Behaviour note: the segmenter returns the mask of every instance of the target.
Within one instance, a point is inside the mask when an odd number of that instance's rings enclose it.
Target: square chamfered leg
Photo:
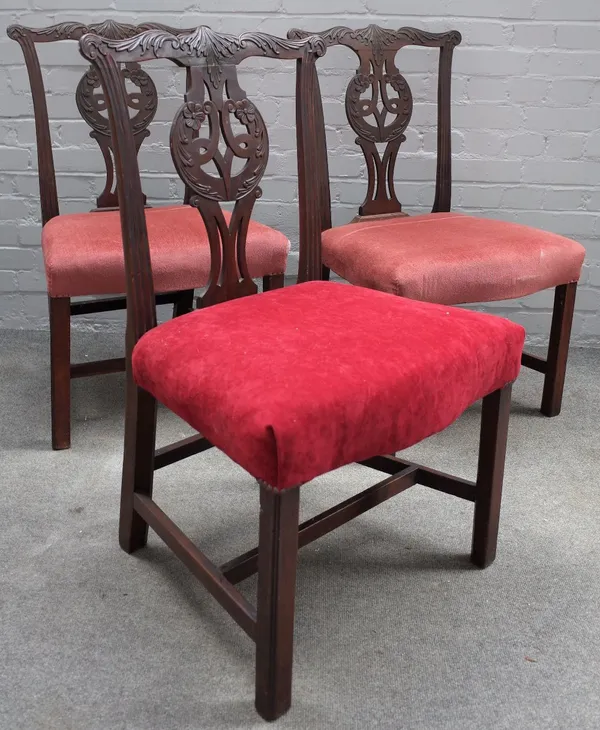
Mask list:
[[[556,287],[552,320],[541,409],[542,414],[551,417],[559,415],[561,409],[567,364],[577,288],[577,282]]]
[[[70,384],[71,376],[70,347],[71,332],[70,328],[71,306],[69,297],[48,297],[49,309],[51,370],[51,407],[52,449],[59,450],[70,448],[71,417],[70,412],[71,391]]]
[[[148,533],[148,525],[134,507],[134,498],[136,494],[152,497],[157,411],[156,400],[146,391],[136,385],[128,368],[127,394],[125,424],[125,434],[119,530],[119,544],[125,552],[132,553],[146,544]]]
[[[258,712],[265,720],[275,720],[288,710],[291,703],[292,681],[294,615],[297,554],[298,550],[299,488],[279,492],[260,481],[260,512],[258,562],[257,620],[256,637],[256,689],[255,704]]]
[[[485,568],[495,560],[498,532],[505,461],[510,409],[512,384],[508,384],[503,388],[493,392],[483,399],[477,477],[471,560],[478,567]]]

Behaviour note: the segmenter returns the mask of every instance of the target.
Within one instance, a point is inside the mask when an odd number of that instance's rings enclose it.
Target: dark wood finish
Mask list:
[[[225,579],[220,571],[189,539],[177,526],[158,506],[150,497],[140,494],[134,494],[134,506],[136,511],[152,528],[175,554],[201,582],[213,596],[227,611],[243,630],[253,639],[255,638],[256,624],[256,612],[254,608],[241,593]]]
[[[115,373],[126,371],[125,357],[79,363],[70,363],[70,317],[109,311],[118,311],[126,308],[126,297],[115,297],[74,302],[68,298],[49,298],[51,349],[51,394],[52,448],[58,450],[70,448],[70,386],[69,379]],[[174,316],[193,310],[193,290],[186,292],[174,292],[156,295],[156,305],[174,304]]]
[[[343,45],[351,49],[359,58],[359,67],[349,83],[346,93],[346,112],[349,124],[357,135],[356,143],[363,149],[367,168],[368,181],[366,198],[352,223],[404,215],[394,189],[395,170],[397,157],[412,115],[413,101],[409,86],[396,65],[397,52],[407,46],[439,47],[437,101],[437,158],[435,196],[432,212],[447,212],[451,210],[452,175],[451,131],[451,74],[454,48],[461,42],[461,34],[455,30],[444,33],[432,33],[413,28],[401,28],[395,31],[371,25],[361,30],[338,26],[319,33],[327,47]],[[524,353],[522,364],[545,374],[541,412],[549,417],[560,414],[573,313],[576,284],[565,284],[556,288],[548,360]],[[331,202],[323,108],[317,79],[312,81],[311,92],[314,96],[315,114],[319,127],[312,136],[317,150],[317,163],[312,176],[311,196],[319,199],[321,231],[331,229]],[[292,28],[287,37],[296,39],[309,37],[311,32]],[[323,265],[320,278],[329,280],[329,269]],[[386,144],[382,157],[377,147]],[[435,254],[433,250],[431,266],[435,266]]]
[[[315,59],[311,57],[310,62],[298,60],[296,80],[296,115],[298,170],[298,184],[300,205],[299,230],[300,245],[299,250],[298,282],[320,279],[322,271],[320,236],[323,225],[330,221],[330,211],[322,209],[323,204],[329,200],[328,181],[325,191],[325,181],[319,181],[319,173],[327,170],[327,161],[320,147],[315,142],[321,141],[325,144],[325,131]],[[320,38],[314,45],[319,56],[325,52]]]
[[[97,313],[101,312],[118,311],[126,309],[126,297],[111,297],[75,302],[71,302],[70,312],[71,316],[78,316]]]
[[[195,435],[155,450],[154,458],[154,471],[170,465],[190,456],[201,453],[209,449],[213,446],[208,440],[200,435]]]
[[[80,301],[75,302],[71,301],[71,306],[70,310],[71,316],[76,316],[104,312],[125,310],[127,306],[126,297],[111,297],[107,298],[96,298],[92,300]],[[177,305],[181,298],[189,296],[188,292],[170,292],[156,295],[156,306],[172,304]]]
[[[420,484],[441,492],[470,501],[476,500],[475,482],[464,479],[417,464],[391,456],[377,456],[360,462],[363,465],[385,473],[394,474],[402,469],[417,468],[416,482]]]
[[[270,721],[277,719],[289,709],[291,702],[293,652],[294,610],[298,540],[299,488],[278,492],[261,482],[260,487],[260,510],[259,533],[257,609],[256,642],[256,709],[263,718]]]
[[[560,414],[565,381],[572,325],[574,314],[577,289],[577,281],[555,287],[555,294],[547,359],[527,353],[522,354],[522,365],[545,375],[541,409],[541,413],[549,417],[554,417]]]
[[[81,50],[100,76],[108,104],[118,190],[122,191],[120,212],[125,255],[128,305],[127,339],[128,355],[139,338],[157,323],[142,191],[133,136],[127,110],[127,100],[119,65],[166,57],[189,67],[187,98],[172,127],[172,153],[179,173],[186,184],[190,203],[197,207],[207,226],[213,267],[204,305],[252,293],[244,258],[246,229],[266,159],[268,138],[258,112],[241,91],[235,73],[237,65],[250,55],[297,60],[297,122],[300,196],[301,249],[299,281],[321,276],[321,264],[318,237],[322,220],[318,206],[325,196],[323,189],[318,195],[309,195],[319,157],[317,144],[319,113],[314,104],[318,89],[313,64],[325,48],[321,40],[287,41],[262,34],[246,34],[237,38],[200,28],[192,34],[175,35],[166,31],[150,31],[121,43],[90,36],[81,39]],[[148,525],[154,529],[256,642],[256,708],[265,719],[274,720],[289,708],[291,700],[295,584],[297,549],[422,480],[433,488],[479,502],[479,515],[484,503],[473,483],[391,457],[376,457],[362,463],[391,475],[387,480],[299,525],[299,488],[279,492],[260,482],[259,547],[217,568],[152,501],[153,471],[211,446],[199,435],[155,451],[156,403],[151,395],[136,386],[129,370],[128,375],[123,478],[119,544],[130,553],[146,544]],[[492,412],[495,395],[486,399],[482,429],[482,454],[495,458],[490,494],[496,499],[501,478],[502,435]],[[255,612],[232,585],[258,570],[257,608]],[[225,225],[220,205],[227,200],[235,203],[230,226]],[[490,474],[481,465],[478,486],[486,485]],[[209,175],[205,167],[208,162],[215,163],[218,175]],[[233,133],[232,115],[246,132]],[[234,174],[233,158],[241,160]],[[219,146],[218,129],[223,137]]]
[[[394,188],[395,170],[398,153],[412,116],[413,100],[409,85],[396,64],[397,51],[407,46],[436,47],[440,49],[438,80],[438,136],[436,190],[433,212],[450,211],[451,189],[451,67],[453,50],[461,41],[461,35],[456,30],[445,33],[432,33],[409,27],[391,30],[371,25],[365,28],[355,29],[339,26],[319,33],[328,47],[340,45],[348,47],[359,57],[359,67],[346,90],[346,113],[350,125],[357,136],[356,142],[361,148],[365,157],[368,175],[368,187],[366,197],[359,210],[361,216],[380,215],[399,213],[403,210]],[[330,202],[328,175],[326,166],[327,154],[324,131],[316,136],[321,158],[319,187],[321,204],[327,206]],[[291,38],[305,38],[312,33],[294,28],[287,35]],[[329,220],[322,213],[323,231],[332,226]],[[377,147],[378,143],[386,146],[382,157]],[[322,118],[322,107],[319,96],[317,102]]]
[[[106,109],[106,101],[103,94],[98,74],[91,68],[82,76],[76,91],[76,103],[81,116],[92,129],[90,135],[98,144],[104,159],[106,170],[106,185],[97,200],[97,208],[118,208],[118,192],[114,187],[114,170],[112,140],[110,134],[108,120],[104,113]],[[138,152],[144,139],[150,135],[149,126],[153,120],[158,107],[158,94],[151,77],[136,64],[125,64],[121,72],[124,79],[129,81],[138,89],[127,94],[128,106],[134,113],[130,120],[134,134],[134,142]]]
[[[50,344],[51,372],[51,410],[52,432],[52,448],[56,450],[66,449],[70,447],[70,298],[49,298]]]
[[[484,398],[482,408],[479,454],[476,490],[471,561],[480,568],[486,568],[495,560],[496,552],[504,471],[510,409],[511,385],[507,385],[503,389],[496,391]]]
[[[99,23],[85,24],[78,22],[66,22],[44,28],[33,29],[18,25],[9,26],[7,35],[21,45],[30,82],[34,111],[42,219],[42,225],[60,214],[46,96],[41,67],[36,48],[38,44],[79,40],[85,33],[93,33],[116,40],[129,38],[153,25],[135,26],[109,20]],[[49,314],[51,334],[52,442],[55,449],[70,448],[70,385],[64,381],[69,377],[82,377],[124,370],[121,359],[89,363],[71,364],[68,360],[70,356],[70,324],[65,318],[64,298],[49,298]],[[77,106],[83,118],[91,128],[90,136],[98,142],[106,167],[106,181],[104,189],[97,201],[98,210],[118,209],[118,192],[114,184],[113,148],[106,111],[106,102],[97,72],[91,66],[84,74],[75,92]],[[158,100],[152,79],[136,63],[122,64],[120,72],[124,81],[133,86],[134,90],[126,94],[128,114],[132,112],[130,123],[137,152],[149,133],[148,127],[154,117]],[[126,300],[123,296],[82,301],[70,302],[70,316],[74,316],[126,309]],[[176,316],[193,309],[193,291],[157,295],[157,304],[173,303]],[[61,346],[65,348],[63,354],[57,349]]]
[[[247,97],[237,79],[236,66],[246,58],[253,56],[298,60],[298,86],[309,88],[315,77],[306,70],[325,49],[321,39],[310,39],[305,42],[288,41],[261,33],[249,33],[239,37],[216,33],[207,27],[201,27],[192,33],[175,35],[168,31],[151,30],[131,40],[111,41],[88,35],[81,42],[83,56],[94,63],[105,82],[105,92],[126,103],[118,66],[127,63],[139,63],[156,58],[166,58],[188,66],[188,88],[184,104],[175,117],[171,131],[171,152],[176,169],[190,192],[189,203],[198,209],[207,229],[211,252],[212,270],[207,290],[202,299],[204,304],[212,304],[235,297],[256,293],[256,286],[249,276],[245,254],[247,229],[255,200],[261,195],[259,184],[268,160],[268,139],[264,122],[257,108]],[[314,218],[318,207],[316,201],[301,207],[301,235],[300,278],[319,278],[320,268],[310,272],[310,258],[318,248],[319,231]],[[298,157],[300,185],[314,163],[311,144],[304,144],[304,137],[316,129],[309,106],[299,110],[298,147],[307,151]],[[227,201],[235,202],[230,224],[226,224],[220,204]],[[121,145],[133,145],[130,124],[126,137],[121,137]],[[135,182],[135,205],[138,218],[140,213],[137,203],[139,178]],[[209,59],[209,63],[200,65],[191,62],[195,58]],[[217,175],[208,172],[207,163],[214,163]],[[137,288],[147,297],[149,292],[141,282]],[[138,168],[123,164],[137,178]],[[118,128],[124,132],[124,119],[118,119]],[[136,226],[139,231],[146,221],[137,220]],[[238,134],[233,124],[246,129]],[[234,170],[236,159],[241,166]],[[224,145],[224,153],[219,146],[219,141]]]
[[[156,435],[157,404],[154,398],[135,384],[131,371],[131,358],[127,357],[128,370],[122,482],[119,528],[119,544],[125,552],[132,553],[147,544],[148,524],[135,507],[135,496],[140,495],[151,499],[153,488],[155,443]],[[131,335],[131,329],[128,329],[128,339]]]
[[[406,490],[417,482],[417,467],[409,467],[401,472],[340,503],[320,514],[306,521],[299,526],[298,533],[298,547],[303,547],[308,544],[343,525],[360,515]],[[236,584],[257,572],[259,548],[255,548],[221,566],[221,570],[225,576],[231,583]]]
[[[402,211],[394,213],[373,214],[367,215],[356,215],[350,222],[351,224],[365,222],[371,222],[375,220],[389,220],[395,218],[404,217],[408,217],[408,214]]]
[[[522,365],[529,368],[541,373],[546,373],[548,365],[546,359],[524,352],[522,355]]]
[[[571,331],[578,283],[574,282],[556,287],[547,361],[547,367],[544,384],[541,412],[551,418],[560,414],[566,373]]]
[[[19,43],[23,51],[31,88],[35,116],[41,203],[43,224],[59,213],[53,156],[46,97],[41,68],[35,45],[41,44],[79,40],[83,35],[91,33],[116,40],[123,40],[138,35],[143,29],[163,27],[158,24],[147,23],[135,26],[109,19],[98,23],[65,22],[42,28],[30,28],[19,25],[11,25],[7,30],[8,36]],[[107,177],[104,189],[97,202],[99,208],[113,208],[119,205],[117,191],[113,189],[114,168],[107,116],[102,113],[106,111],[106,102],[96,71],[91,67],[83,75],[75,92],[76,102],[81,115],[92,130],[90,134],[98,143],[105,161]],[[136,150],[149,134],[148,127],[154,117],[158,101],[156,90],[151,78],[135,64],[125,64],[121,70],[123,79],[128,81],[137,89],[127,94],[127,108],[133,112],[131,120]]]
[[[285,274],[277,274],[263,277],[263,292],[265,292],[284,287],[285,278]]]
[[[120,372],[124,372],[126,368],[125,357],[74,364],[70,364],[70,378],[86,377],[94,375],[108,374]]]
[[[173,317],[178,317],[193,311],[194,307],[194,297],[195,293],[193,289],[181,292],[177,297],[173,309]]]

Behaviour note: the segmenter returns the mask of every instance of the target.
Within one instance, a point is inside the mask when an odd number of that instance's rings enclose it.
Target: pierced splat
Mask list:
[[[394,190],[394,170],[399,148],[406,138],[404,134],[412,116],[413,102],[409,85],[396,66],[394,60],[397,51],[391,50],[377,55],[362,51],[356,51],[360,59],[360,67],[348,86],[346,94],[346,110],[349,122],[358,136],[356,141],[363,151],[368,169],[368,187],[366,197],[359,211],[361,216],[379,214],[400,213],[402,208]],[[377,143],[384,143],[386,147],[382,157],[377,147]],[[396,93],[391,96],[390,90]]]
[[[171,151],[174,164],[180,176],[190,191],[189,203],[198,209],[204,221],[209,237],[212,267],[209,286],[202,299],[205,305],[255,293],[258,289],[249,274],[246,258],[246,238],[254,203],[262,194],[259,184],[268,162],[268,138],[266,126],[259,112],[239,86],[235,66],[225,65],[219,74],[212,73],[207,77],[205,67],[196,66],[189,68],[187,98],[174,120],[171,131]],[[221,202],[236,202],[228,224],[221,207]],[[217,175],[209,173],[209,168],[216,169]],[[237,133],[234,127],[241,127],[242,131]]]
[[[40,179],[44,181],[40,188],[42,213],[44,224],[59,213],[54,164],[44,84],[40,63],[36,48],[37,44],[71,41],[79,41],[83,35],[90,33],[119,42],[134,37],[143,30],[156,29],[170,30],[164,25],[148,23],[138,26],[117,22],[110,19],[99,23],[64,22],[43,28],[29,28],[18,25],[11,26],[6,30],[9,37],[19,43],[22,48],[31,86],[36,124],[37,148]],[[91,136],[98,142],[104,158],[106,169],[106,183],[103,191],[97,200],[97,208],[118,207],[117,191],[114,184],[115,174],[105,101],[96,72],[90,67],[81,80],[76,91],[76,102],[82,117],[92,129]],[[149,76],[135,63],[122,62],[121,68],[127,87],[137,87],[128,92],[128,106],[134,113],[132,119],[135,144],[138,151],[143,140],[149,134],[148,127],[154,117],[158,100],[156,89]]]
[[[76,103],[82,118],[92,129],[90,136],[96,140],[102,152],[106,169],[106,180],[104,189],[97,199],[97,208],[117,207],[118,203],[113,156],[113,145],[110,132],[106,101],[97,72],[91,67],[83,76],[76,89]],[[135,63],[128,63],[123,66],[121,73],[126,84],[134,85],[134,90],[128,91],[127,96],[128,108],[134,112],[130,117],[137,153],[144,139],[150,135],[148,128],[155,116],[158,104],[158,96],[156,88],[150,76]]]
[[[404,134],[411,119],[413,107],[413,99],[408,83],[397,67],[395,61],[398,51],[407,46],[437,47],[440,51],[438,78],[438,154],[434,211],[449,211],[451,195],[450,79],[453,48],[461,42],[461,35],[456,31],[433,33],[409,27],[391,30],[372,25],[360,30],[339,26],[319,33],[328,47],[342,45],[351,49],[359,57],[359,67],[348,86],[346,94],[346,110],[349,123],[358,136],[356,142],[363,149],[368,171],[368,187],[366,197],[359,211],[360,216],[384,215],[398,215],[402,213],[402,207],[394,189],[395,166],[400,147],[406,138]],[[311,32],[293,28],[288,34],[289,38],[298,39],[310,36]],[[328,179],[321,183],[325,191],[323,198],[329,200]],[[376,145],[386,145],[382,155]],[[326,156],[324,137],[320,142]],[[329,219],[325,228],[330,226]]]

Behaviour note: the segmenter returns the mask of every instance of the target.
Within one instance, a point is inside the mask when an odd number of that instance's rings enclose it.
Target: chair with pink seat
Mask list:
[[[548,289],[555,289],[554,303],[547,359],[523,353],[523,365],[545,374],[541,411],[549,417],[560,414],[577,286],[585,254],[583,246],[569,238],[526,226],[451,212],[451,115],[450,90],[453,49],[462,41],[459,32],[432,33],[408,27],[393,31],[373,25],[362,29],[335,27],[320,33],[328,47],[346,46],[359,57],[359,67],[346,89],[345,105],[347,118],[366,159],[368,177],[367,196],[351,224],[332,227],[327,151],[322,113],[318,133],[322,153],[314,174],[321,201],[322,257],[324,278],[331,271],[354,284],[420,300],[451,305],[515,299]],[[414,109],[411,88],[395,63],[399,50],[408,46],[439,48],[437,128],[437,167],[434,204],[431,214],[407,217],[393,187],[396,163]],[[287,34],[291,38],[307,37],[311,32],[294,29]],[[382,154],[376,145],[385,146]]]
[[[87,31],[118,39],[126,39],[147,28],[166,29],[160,24],[129,25],[110,21],[87,25],[76,22],[67,22],[45,28],[32,29],[14,25],[8,29],[8,35],[20,44],[23,51],[31,87],[36,128],[38,168],[42,218],[42,245],[48,293],[51,345],[51,389],[52,445],[55,450],[69,448],[71,440],[70,410],[71,378],[125,370],[124,357],[94,362],[71,363],[71,316],[124,309],[126,285],[119,212],[119,192],[115,182],[113,151],[104,97],[97,74],[91,68],[84,72],[76,91],[77,107],[99,146],[106,166],[106,180],[93,211],[73,214],[60,214],[47,101],[37,45],[79,40]],[[206,287],[210,276],[211,256],[208,236],[202,220],[188,204],[147,208],[146,213],[157,303],[174,305],[174,317],[193,309],[194,289]],[[278,231],[251,220],[248,232],[247,257],[250,277],[262,279],[265,290],[282,286],[290,241]],[[123,64],[122,73],[128,87],[128,102],[136,152],[147,137],[159,103],[158,93],[150,75],[135,64]],[[73,301],[82,296],[95,298],[91,300]]]

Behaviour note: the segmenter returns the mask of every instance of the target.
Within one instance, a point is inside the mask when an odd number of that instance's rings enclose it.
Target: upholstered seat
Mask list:
[[[52,297],[72,297],[80,295],[119,294],[126,290],[122,239],[119,211],[62,215],[54,218],[43,227],[42,242],[49,293]],[[186,205],[146,209],[146,215],[155,288],[156,292],[164,292],[200,288],[208,283],[210,268],[210,251],[205,227],[198,210]],[[284,273],[290,242],[282,233],[252,220],[249,227],[247,242],[247,258],[250,275],[254,278]]]
[[[290,488],[350,462],[406,448],[449,425],[471,404],[518,377],[524,334],[524,328],[499,317],[400,298],[338,283],[312,282],[214,306],[179,317],[146,332],[133,352],[133,371],[137,382],[253,475],[280,489]]]
[[[418,300],[448,304],[493,301],[520,297],[560,285],[578,281],[586,250],[579,243],[561,236],[522,225],[452,213],[439,213],[410,217],[402,217],[356,223],[331,229],[322,233],[323,263],[349,282]]]

